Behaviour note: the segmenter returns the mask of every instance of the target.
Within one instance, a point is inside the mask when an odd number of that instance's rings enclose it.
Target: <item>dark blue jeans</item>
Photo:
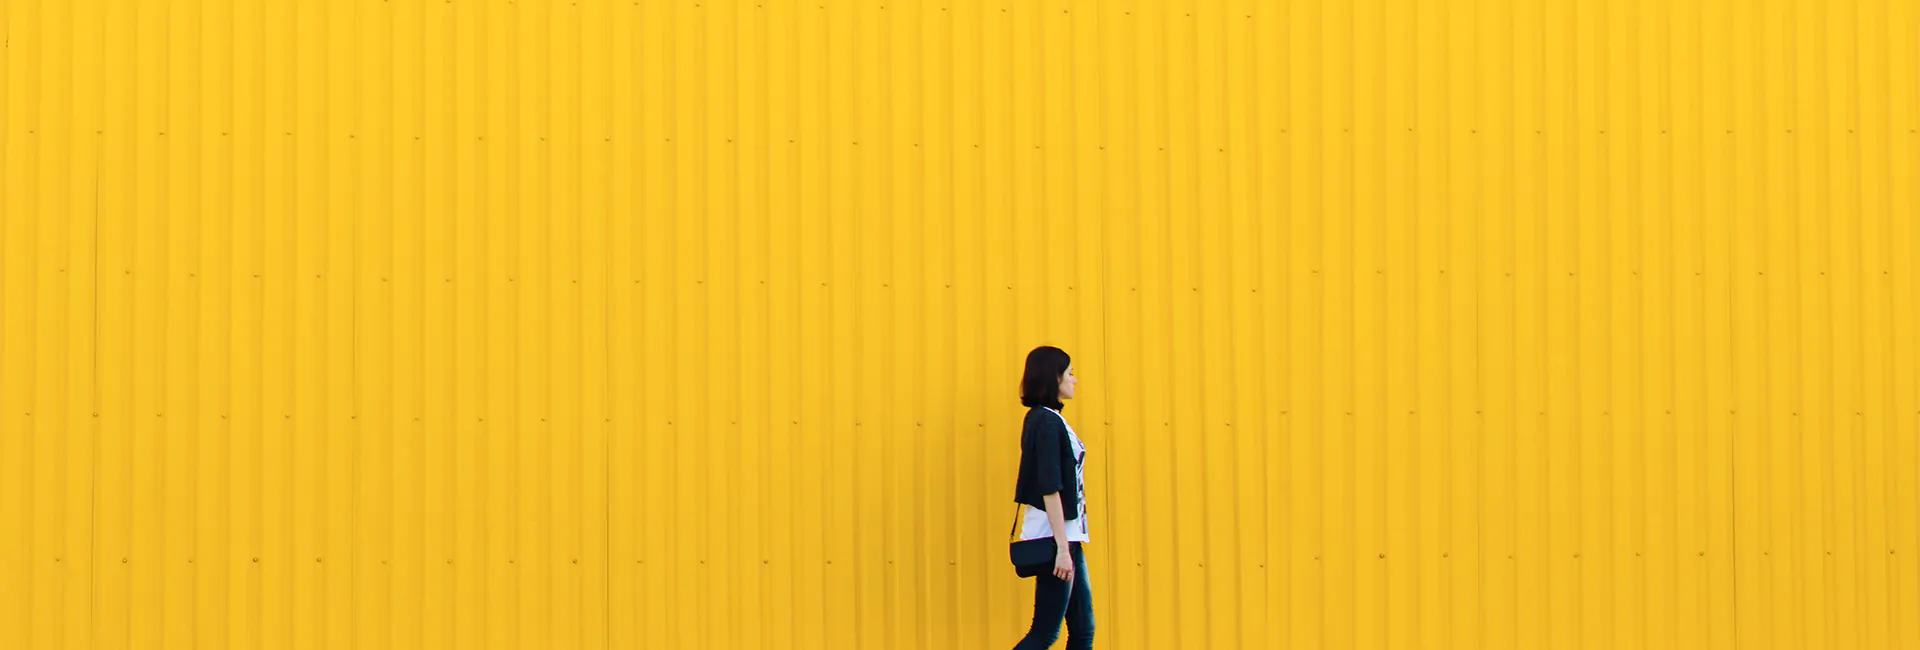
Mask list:
[[[1030,631],[1013,650],[1046,650],[1058,639],[1060,622],[1064,619],[1069,633],[1066,648],[1070,650],[1088,650],[1092,648],[1095,624],[1086,562],[1079,542],[1070,543],[1071,556],[1075,566],[1074,581],[1070,584],[1052,575],[1051,571],[1035,577],[1035,595],[1034,618]]]

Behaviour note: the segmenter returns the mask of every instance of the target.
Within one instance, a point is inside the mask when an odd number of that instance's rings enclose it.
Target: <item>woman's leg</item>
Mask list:
[[[1059,579],[1048,572],[1035,577],[1034,617],[1029,631],[1013,650],[1045,650],[1051,647],[1058,638],[1059,627],[1068,609],[1073,584]],[[1080,568],[1076,562],[1076,572]]]
[[[1068,633],[1067,650],[1092,650],[1095,626],[1090,584],[1085,558],[1079,544],[1074,544],[1072,550],[1075,566],[1075,578],[1064,615]]]

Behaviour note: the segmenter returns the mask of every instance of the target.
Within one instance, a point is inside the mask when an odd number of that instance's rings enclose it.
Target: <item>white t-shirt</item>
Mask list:
[[[1078,518],[1065,521],[1069,542],[1089,542],[1085,492],[1084,465],[1086,449],[1070,425],[1058,411],[1048,408],[1052,412],[1061,417],[1062,423],[1066,426],[1073,451],[1076,477],[1076,492],[1079,497]],[[1021,524],[1018,532],[1020,540],[1051,538],[1053,533],[1046,510],[1023,504],[1017,504]]]

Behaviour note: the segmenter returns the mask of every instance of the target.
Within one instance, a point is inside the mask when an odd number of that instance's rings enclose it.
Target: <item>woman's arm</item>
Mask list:
[[[1070,583],[1073,579],[1074,565],[1070,552],[1070,546],[1064,514],[1064,508],[1060,492],[1053,492],[1042,497],[1056,544],[1056,558],[1053,576]]]

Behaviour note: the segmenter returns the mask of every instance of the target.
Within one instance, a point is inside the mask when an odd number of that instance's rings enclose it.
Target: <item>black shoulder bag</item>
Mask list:
[[[1010,542],[1010,558],[1019,577],[1028,578],[1051,573],[1057,553],[1057,544],[1053,537]],[[1014,527],[1016,535],[1021,522],[1017,520]]]

